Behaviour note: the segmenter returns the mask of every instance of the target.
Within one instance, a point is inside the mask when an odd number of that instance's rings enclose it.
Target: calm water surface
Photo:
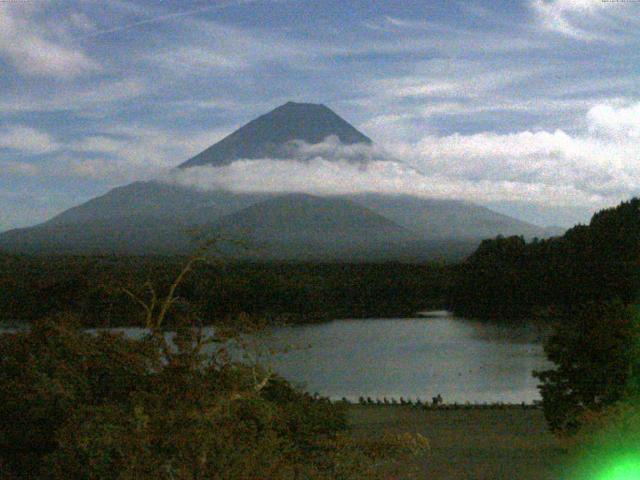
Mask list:
[[[279,351],[276,355],[264,355],[260,360],[291,381],[310,392],[337,399],[345,397],[355,401],[359,397],[420,399],[427,400],[440,393],[445,402],[531,402],[540,398],[536,386],[538,381],[531,376],[532,370],[549,368],[542,349],[539,332],[531,326],[514,328],[484,322],[459,319],[442,312],[426,318],[394,319],[340,320],[320,324],[273,328],[261,344]],[[141,335],[141,329],[119,329],[132,336]]]
[[[538,381],[531,376],[532,370],[548,368],[538,332],[530,326],[515,329],[484,322],[465,320],[447,316],[431,318],[396,319],[341,320],[323,324],[288,327],[273,330],[272,344],[293,345],[293,350],[267,360],[277,372],[309,391],[334,398],[346,397],[353,400],[361,396],[429,399],[440,393],[445,402],[531,402],[540,398],[536,386]]]

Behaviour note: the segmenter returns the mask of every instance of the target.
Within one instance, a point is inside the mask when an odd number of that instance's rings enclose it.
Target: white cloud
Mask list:
[[[129,173],[129,165],[123,165],[114,161],[102,158],[94,159],[79,158],[67,156],[58,158],[58,162],[64,165],[63,176],[73,176],[96,180],[100,180],[109,179],[117,182],[126,181]]]
[[[590,137],[571,136],[560,130],[553,132],[533,132],[527,131],[504,135],[492,133],[482,133],[468,136],[454,135],[443,137],[426,137],[405,151],[413,166],[422,171],[470,181],[487,182],[507,182],[533,186],[557,187],[570,186],[584,193],[581,198],[624,194],[640,187],[640,182],[629,181],[640,172],[640,168],[631,161],[629,151],[608,140],[600,141]],[[563,198],[563,203],[577,202],[577,198]],[[640,153],[640,145],[635,145],[634,150]]]
[[[201,189],[223,189],[239,192],[304,192],[324,195],[374,192],[386,194],[408,194],[428,198],[459,199],[480,202],[509,200],[515,197],[527,201],[538,202],[561,203],[570,197],[579,202],[591,202],[592,196],[569,185],[549,185],[507,180],[472,180],[439,174],[421,173],[404,164],[391,161],[375,161],[366,165],[332,159],[317,158],[309,162],[281,159],[241,160],[224,167],[196,167],[172,172],[163,180]]]
[[[104,153],[109,154],[120,154],[127,146],[127,142],[104,136],[89,136],[91,137],[86,137],[72,145],[72,150],[80,152]]]
[[[619,106],[605,104],[596,106],[590,109],[587,116],[589,122],[590,130],[595,133],[600,133],[611,136],[620,137],[627,137],[640,140],[640,103],[624,106]]]
[[[83,31],[90,31],[96,29],[96,24],[85,14],[81,12],[72,12],[69,17],[70,23],[76,28]]]
[[[169,176],[170,180],[202,188],[223,188],[242,191],[308,191],[312,193],[342,193],[368,191],[468,200],[482,203],[519,200],[558,205],[599,206],[612,203],[640,192],[640,104],[617,103],[594,105],[585,115],[583,132],[572,133],[562,130],[524,130],[506,134],[491,132],[443,135],[425,134],[416,142],[389,142],[385,146],[343,145],[331,137],[317,146],[295,141],[290,147],[288,159],[243,160],[221,168],[206,167],[182,170],[168,174],[171,169],[223,137],[227,130],[204,131],[190,134],[143,126],[118,125],[103,128],[102,132],[61,146],[46,133],[24,126],[14,126],[0,131],[0,147],[30,153],[59,152],[55,159],[38,165],[38,169],[27,164],[5,163],[3,170],[25,175],[35,175],[41,172],[54,176],[75,176],[105,181],[112,184],[135,180]],[[403,121],[401,116],[386,121]]]
[[[548,30],[557,32],[572,38],[584,40],[593,40],[597,38],[588,32],[574,25],[571,20],[571,17],[577,14],[582,15],[593,15],[596,8],[603,6],[601,0],[532,0],[532,6],[535,12],[538,16],[542,26]]]
[[[182,42],[142,55],[141,59],[154,68],[158,66],[170,71],[172,75],[188,76],[243,70],[266,64],[282,62],[297,68],[317,68],[312,59],[319,63],[323,52],[320,46],[302,40],[294,41],[286,36],[276,35],[264,29],[249,30],[210,20],[185,18],[180,23]]]
[[[224,167],[200,167],[171,172],[167,180],[205,189],[222,188],[237,191],[303,191],[320,194],[370,192],[417,195],[427,197],[462,199],[481,203],[518,200],[554,205],[600,207],[640,193],[640,137],[637,130],[640,104],[614,107],[603,105],[594,106],[587,115],[588,128],[579,134],[570,134],[560,129],[553,131],[523,131],[506,134],[488,132],[469,135],[423,136],[418,142],[389,144],[383,149],[376,147],[338,145],[334,139],[315,146],[300,144],[288,159],[241,160]],[[366,158],[370,163],[353,161]]]
[[[45,22],[41,21],[38,16],[39,12],[35,5],[30,5],[26,2],[5,2],[0,4],[0,55],[10,62],[21,74],[40,76],[52,76],[58,78],[70,78],[82,74],[99,71],[100,65],[67,40],[48,29]]]
[[[342,144],[337,136],[332,135],[326,138],[323,142],[316,144],[309,144],[303,141],[295,140],[289,143],[287,149],[290,156],[298,160],[305,161],[322,158],[338,159],[353,163],[358,163],[380,160],[388,160],[392,155],[382,147],[377,145],[369,145],[360,143],[348,145]]]
[[[36,129],[21,125],[14,125],[0,128],[0,149],[7,149],[29,154],[40,154],[53,152],[60,147],[48,133],[40,131]]]
[[[184,75],[191,75],[201,73],[206,73],[213,70],[236,70],[248,67],[248,62],[239,55],[228,52],[222,52],[217,49],[198,46],[184,46],[171,49],[160,53],[156,52],[148,57],[149,61],[156,64],[160,63],[161,66]]]
[[[549,67],[527,67],[501,66],[497,68],[478,61],[452,60],[443,61],[438,59],[416,65],[418,72],[412,75],[391,77],[371,80],[365,84],[365,88],[369,93],[390,99],[400,99],[409,97],[418,98],[431,98],[435,97],[451,99],[482,97],[523,80],[529,80],[533,77],[549,71]]]
[[[58,156],[48,168],[56,176],[74,176],[106,181],[111,184],[152,178],[176,166],[222,138],[223,134],[219,131],[202,131],[189,134],[179,133],[151,127],[119,125],[103,129],[103,134],[88,136],[67,145],[64,153]]]
[[[362,84],[363,97],[349,102],[373,113],[361,126],[375,138],[390,141],[401,139],[413,141],[421,134],[428,133],[431,126],[437,129],[438,123],[431,117],[451,115],[469,115],[493,112],[547,113],[559,110],[573,113],[578,107],[583,110],[594,103],[581,98],[572,98],[568,100],[531,94],[531,85],[544,85],[551,78],[568,74],[566,65],[501,62],[491,62],[458,58],[445,60],[437,58],[415,63],[411,74],[403,75],[372,76]]]
[[[634,2],[593,0],[531,0],[530,4],[541,26],[546,30],[558,33],[569,38],[586,41],[601,41],[616,42],[628,35],[620,29],[627,21],[632,21],[637,12],[626,9]]]

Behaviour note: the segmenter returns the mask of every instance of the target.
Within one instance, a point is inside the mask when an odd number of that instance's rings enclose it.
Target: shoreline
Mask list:
[[[542,402],[538,400],[532,402],[506,403],[498,401],[494,402],[464,402],[442,403],[435,405],[431,402],[400,398],[388,398],[385,400],[371,402],[351,401],[345,398],[337,400],[329,399],[330,403],[349,407],[378,408],[385,407],[389,408],[400,407],[428,410],[434,411],[439,410],[449,411],[454,410],[508,410],[512,409],[525,410],[542,410]]]

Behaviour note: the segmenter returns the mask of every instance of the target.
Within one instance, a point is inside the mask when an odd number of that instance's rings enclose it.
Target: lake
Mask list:
[[[310,392],[336,399],[344,397],[354,401],[361,397],[429,400],[440,393],[446,403],[482,402],[529,403],[540,399],[536,386],[538,381],[530,375],[533,370],[549,368],[543,352],[540,331],[530,324],[519,327],[509,327],[493,323],[456,318],[445,312],[435,312],[427,317],[402,319],[339,320],[318,324],[273,328],[263,341],[267,348],[279,350],[288,347],[289,351],[261,357],[261,361],[286,378]],[[130,336],[140,335],[141,329],[124,329]]]
[[[278,328],[273,330],[270,345],[293,345],[292,350],[266,360],[274,370],[308,390],[335,399],[344,397],[356,401],[358,397],[428,399],[440,394],[445,402],[532,402],[540,399],[531,371],[550,367],[543,353],[540,332],[531,325],[516,328],[478,321],[464,320],[444,314],[427,318],[395,319],[338,320],[328,323]]]

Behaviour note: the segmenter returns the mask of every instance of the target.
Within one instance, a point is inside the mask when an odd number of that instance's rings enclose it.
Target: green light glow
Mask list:
[[[640,457],[633,457],[631,458],[621,458],[616,460],[614,464],[604,470],[597,478],[597,480],[640,480]]]
[[[591,424],[587,423],[576,438],[577,442],[563,467],[563,480],[640,480],[640,341],[638,341],[634,350],[631,354],[630,376],[626,394],[622,400],[605,408]],[[636,308],[633,336],[640,340],[640,303]]]

